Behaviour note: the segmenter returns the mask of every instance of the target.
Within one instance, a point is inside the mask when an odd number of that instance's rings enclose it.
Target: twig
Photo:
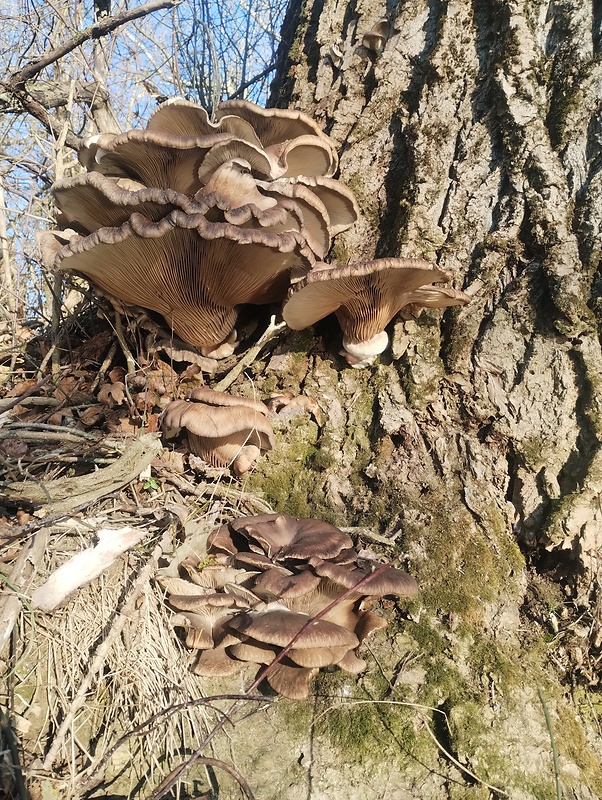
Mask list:
[[[115,333],[127,363],[127,375],[134,375],[138,370],[135,360],[125,338],[121,316],[119,312],[115,309],[114,327]],[[132,402],[130,396],[129,398],[130,402]]]
[[[84,677],[72,701],[71,706],[56,733],[42,767],[48,771],[53,766],[65,738],[72,726],[77,713],[85,703],[87,695],[94,679],[101,671],[105,660],[111,648],[120,635],[126,623],[134,611],[138,599],[146,584],[156,568],[158,561],[171,539],[171,531],[167,530],[163,535],[160,541],[153,550],[149,559],[138,575],[128,599],[114,619],[113,624],[106,636],[101,642],[91,663],[87,673]]]
[[[158,462],[154,462],[153,467],[158,475],[169,481],[181,491],[196,497],[218,497],[224,499],[236,500],[253,510],[258,510],[262,513],[272,513],[273,509],[267,502],[256,496],[236,488],[231,489],[219,484],[208,484],[204,482],[198,486],[183,476],[177,475]]]
[[[50,381],[51,376],[48,375],[17,397],[14,398],[8,402],[0,406],[0,415],[8,411],[17,405],[23,400],[34,394],[41,388]]]
[[[500,789],[486,782],[479,777],[465,766],[460,763],[453,755],[448,752],[438,740],[435,734],[431,729],[429,725],[424,720],[424,724],[427,731],[440,752],[453,763],[456,767],[469,776],[488,789],[502,796],[507,797],[507,793]]]
[[[282,330],[287,326],[285,322],[275,323],[275,316],[272,316],[268,326],[263,334],[254,346],[250,348],[240,360],[221,381],[212,387],[216,391],[225,391],[231,385],[247,366],[249,366],[254,362],[264,345],[276,336]]]
[[[215,767],[223,770],[232,776],[238,783],[245,796],[250,800],[255,800],[250,788],[243,776],[234,768],[221,760],[195,755],[192,760],[192,764],[197,763]],[[172,773],[170,773],[158,788],[157,791],[161,791],[164,786],[171,786]]]
[[[66,42],[48,52],[11,76],[5,85],[8,91],[19,88],[49,65],[59,60],[69,53],[89,40],[99,38],[111,32],[124,24],[160,10],[172,8],[179,4],[179,0],[155,0],[145,5],[136,7],[130,10],[114,16],[105,17],[87,28],[77,33]]]
[[[555,739],[552,726],[551,720],[542,690],[538,686],[538,694],[544,713],[546,723],[550,739],[553,759],[556,793],[557,800],[562,800],[563,794],[560,778],[558,755],[555,743]]]
[[[61,521],[83,511],[96,500],[92,499],[73,508],[72,510],[58,513],[42,518],[33,520],[20,526],[12,526],[10,535],[0,537],[0,545],[11,544],[15,540],[27,536],[41,528],[48,528]],[[103,500],[116,496],[116,494],[103,495]]]
[[[213,702],[223,700],[240,700],[271,703],[274,699],[263,695],[255,696],[251,695],[223,694],[190,700],[182,703],[173,705],[156,713],[117,740],[102,757],[98,763],[89,767],[89,774],[84,784],[78,790],[80,795],[90,790],[93,778],[111,758],[116,751],[132,737],[137,737],[146,735],[151,731],[154,724],[163,718],[199,705],[212,707]]]

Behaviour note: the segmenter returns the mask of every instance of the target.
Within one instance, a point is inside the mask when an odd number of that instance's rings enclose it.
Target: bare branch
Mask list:
[[[104,36],[121,26],[129,22],[143,17],[160,10],[173,8],[179,4],[180,0],[154,0],[149,3],[118,15],[104,18],[78,33],[66,42],[47,53],[12,75],[6,84],[7,89],[12,90],[23,87],[25,83],[49,65],[57,61],[87,41]]]

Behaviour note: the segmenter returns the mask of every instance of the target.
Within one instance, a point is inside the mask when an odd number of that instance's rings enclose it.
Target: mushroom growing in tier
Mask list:
[[[236,338],[235,327],[240,305],[280,303],[285,297],[292,279],[303,277],[317,260],[325,257],[334,236],[358,218],[353,194],[331,177],[337,166],[336,146],[311,118],[297,111],[262,108],[246,101],[229,101],[217,107],[217,123],[211,123],[204,108],[180,99],[164,103],[151,117],[146,128],[91,137],[79,153],[88,173],[56,183],[52,190],[62,215],[58,221],[80,235],[66,239],[61,232],[48,231],[40,238],[44,262],[50,268],[81,273],[104,292],[128,305],[140,306],[160,314],[179,337],[205,354],[220,357],[232,353]]]
[[[461,291],[434,286],[432,282],[450,280],[448,273],[420,259],[385,258],[355,263],[342,267],[330,267],[325,264],[316,264],[309,273],[292,287],[283,308],[283,318],[291,329],[301,330],[334,312],[343,331],[343,354],[350,365],[359,368],[371,364],[376,356],[386,349],[389,340],[384,328],[401,309],[408,306],[415,310],[420,306],[443,307],[468,303],[471,298]]]
[[[363,671],[368,665],[356,652],[364,639],[388,623],[381,616],[363,606],[365,599],[386,595],[412,597],[417,591],[416,581],[404,571],[359,556],[349,535],[322,520],[304,519],[278,514],[266,514],[237,519],[214,530],[207,539],[207,556],[218,562],[204,568],[200,556],[182,562],[181,567],[187,573],[184,580],[159,577],[160,584],[171,594],[167,602],[180,611],[186,609],[187,618],[176,617],[175,624],[185,627],[192,647],[202,648],[193,671],[204,676],[231,675],[249,663],[267,665],[278,657],[278,662],[266,672],[266,680],[274,690],[291,699],[301,699],[307,696],[311,678],[319,668],[335,665],[353,674]],[[232,599],[211,600],[211,612],[207,610],[208,600],[198,596],[197,583],[218,588],[205,590],[232,595]],[[185,579],[193,581],[189,598],[183,600]],[[202,608],[202,619],[191,616],[197,608]],[[221,568],[228,577],[219,581],[218,576]],[[211,635],[198,633],[209,628]],[[205,579],[204,573],[211,570],[211,576]]]

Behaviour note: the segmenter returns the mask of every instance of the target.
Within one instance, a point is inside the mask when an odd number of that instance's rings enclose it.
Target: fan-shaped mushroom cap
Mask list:
[[[310,683],[311,679],[318,670],[300,667],[285,659],[270,669],[266,676],[266,680],[273,690],[285,697],[292,700],[299,700],[306,699],[309,693]]]
[[[245,662],[232,658],[226,651],[224,646],[212,649],[201,650],[196,662],[191,671],[198,676],[211,678],[231,676],[239,672],[246,666]]]
[[[221,198],[227,201],[227,210],[236,209],[251,203],[261,210],[267,210],[277,205],[277,201],[260,193],[251,172],[251,164],[241,158],[234,158],[219,165],[213,173],[204,187],[197,193],[197,197],[204,197],[213,192]]]
[[[363,36],[362,42],[363,46],[372,51],[377,52],[381,49],[390,32],[391,28],[390,23],[386,20],[382,20]]]
[[[375,595],[396,595],[406,597],[413,597],[418,592],[418,585],[414,578],[402,570],[390,567],[379,572],[375,571],[374,577],[370,578],[358,588],[358,595],[370,596]],[[369,575],[371,571],[359,567],[341,566],[328,561],[322,561],[312,558],[310,562],[316,574],[329,579],[335,583],[339,584],[347,589],[351,588],[361,580]],[[380,564],[373,565],[378,568]]]
[[[260,595],[269,599],[284,599],[300,597],[316,589],[322,579],[308,570],[296,574],[277,568],[272,568],[261,573],[254,581],[254,591]]]
[[[220,403],[219,393],[212,392],[215,396],[215,403],[176,400],[169,404],[163,414],[163,426],[169,430],[187,429],[191,449],[214,466],[232,466],[239,476],[249,468],[249,447],[257,448],[252,452],[257,456],[261,450],[271,449],[274,443],[273,430],[265,415],[249,405],[255,402],[241,398],[238,405],[224,405]]]
[[[361,673],[367,668],[367,664],[365,660],[357,656],[354,650],[349,650],[337,664],[338,667],[352,674],[356,675]]]
[[[288,658],[294,663],[302,667],[311,668],[318,668],[330,666],[337,664],[346,654],[351,649],[345,646],[336,647],[292,648],[287,652]]]
[[[265,643],[249,639],[245,639],[244,641],[228,646],[228,653],[233,656],[243,661],[259,664],[268,664],[272,662],[277,653],[277,648],[271,647]]]
[[[80,161],[91,171],[95,171],[115,177],[124,177],[139,180],[148,187],[169,188],[189,196],[194,195],[202,186],[198,176],[198,171],[210,150],[215,146],[233,140],[230,133],[214,133],[204,136],[183,137],[155,131],[134,129],[118,135],[102,134],[89,140],[79,154]]]
[[[311,248],[318,258],[324,258],[330,246],[333,234],[327,209],[316,193],[301,183],[282,179],[274,182],[257,182],[264,196],[276,202],[276,198],[286,197],[292,199],[300,211],[301,219],[301,230]]]
[[[70,228],[62,231],[38,231],[35,235],[36,243],[40,252],[40,256],[44,266],[50,269],[54,266],[55,260],[60,250],[69,244],[72,239],[79,239],[79,234]]]
[[[257,612],[242,613],[229,620],[227,624],[228,629],[244,634],[259,641],[284,647],[292,640],[311,619],[308,615],[284,610],[273,610],[261,613]],[[359,641],[354,633],[332,622],[322,619],[313,621],[303,632],[294,645],[301,648],[342,646],[353,647],[358,645]]]
[[[151,115],[146,128],[154,132],[184,137],[205,136],[214,133],[227,133],[260,146],[260,142],[253,129],[252,125],[237,115],[227,115],[223,117],[216,123],[211,122],[206,111],[202,106],[182,98],[171,98],[157,108]]]
[[[336,171],[338,164],[336,153],[330,142],[316,136],[303,136],[284,142],[267,146],[265,150],[272,162],[271,178],[287,177],[292,178],[303,175],[310,177],[319,176],[332,176]]]
[[[361,642],[377,630],[387,627],[387,620],[379,615],[367,610],[360,612],[360,618],[354,629],[356,634]]]
[[[300,137],[309,135],[324,139],[334,149],[334,145],[331,139],[326,135],[312,118],[300,111],[292,109],[264,108],[245,100],[228,100],[219,104],[216,114],[219,121],[226,115],[234,115],[243,119],[250,123],[261,142],[262,146],[266,147]]]
[[[334,526],[319,519],[307,518],[298,518],[287,515],[274,514],[240,518],[230,523],[232,529],[258,542],[267,555],[281,561],[288,559],[334,558],[343,550],[353,547],[352,538]]]
[[[86,237],[74,238],[55,255],[54,267],[83,273],[102,289],[128,304],[141,306],[161,313],[179,337],[195,346],[209,346],[223,343],[234,327],[237,315],[236,306],[242,303],[269,303],[281,298],[285,292],[290,270],[309,266],[303,238],[293,231],[281,233],[243,228],[226,223],[211,223],[202,215],[174,211],[155,223],[136,213],[122,227],[102,228]]]
[[[310,177],[303,175],[296,177],[295,182],[306,186],[320,199],[326,208],[329,218],[331,237],[351,227],[357,220],[359,215],[359,209],[353,193],[349,188],[339,181],[325,176],[318,176]]]
[[[114,180],[96,172],[87,172],[55,183],[52,188],[52,194],[65,219],[71,223],[77,223],[90,233],[102,227],[119,226],[128,220],[132,213],[139,212],[152,220],[157,220],[166,215],[176,207],[185,208],[190,207],[187,197],[169,189],[147,188],[141,184],[123,179]],[[200,206],[194,209],[200,212]]]
[[[345,336],[345,346],[375,341],[376,352],[382,352],[384,339],[382,335],[387,324],[403,306],[417,303],[424,294],[419,291],[431,282],[449,279],[450,274],[419,259],[395,259],[391,258],[351,264],[344,267],[328,268],[317,265],[290,290],[288,299],[283,308],[283,318],[292,329],[299,330],[309,326],[331,313],[335,312]],[[470,298],[460,292],[452,297],[439,294],[440,307],[468,302]],[[430,286],[429,300],[433,303],[437,287]],[[368,355],[366,364],[373,357]],[[357,361],[357,356],[352,356],[353,360]]]

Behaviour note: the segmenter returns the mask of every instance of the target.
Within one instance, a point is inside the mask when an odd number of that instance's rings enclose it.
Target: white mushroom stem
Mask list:
[[[344,348],[339,353],[345,357],[348,364],[353,368],[363,368],[372,364],[377,356],[385,350],[389,344],[387,332],[383,331],[378,333],[370,339],[359,342],[350,341],[348,337],[344,335],[342,343]]]

